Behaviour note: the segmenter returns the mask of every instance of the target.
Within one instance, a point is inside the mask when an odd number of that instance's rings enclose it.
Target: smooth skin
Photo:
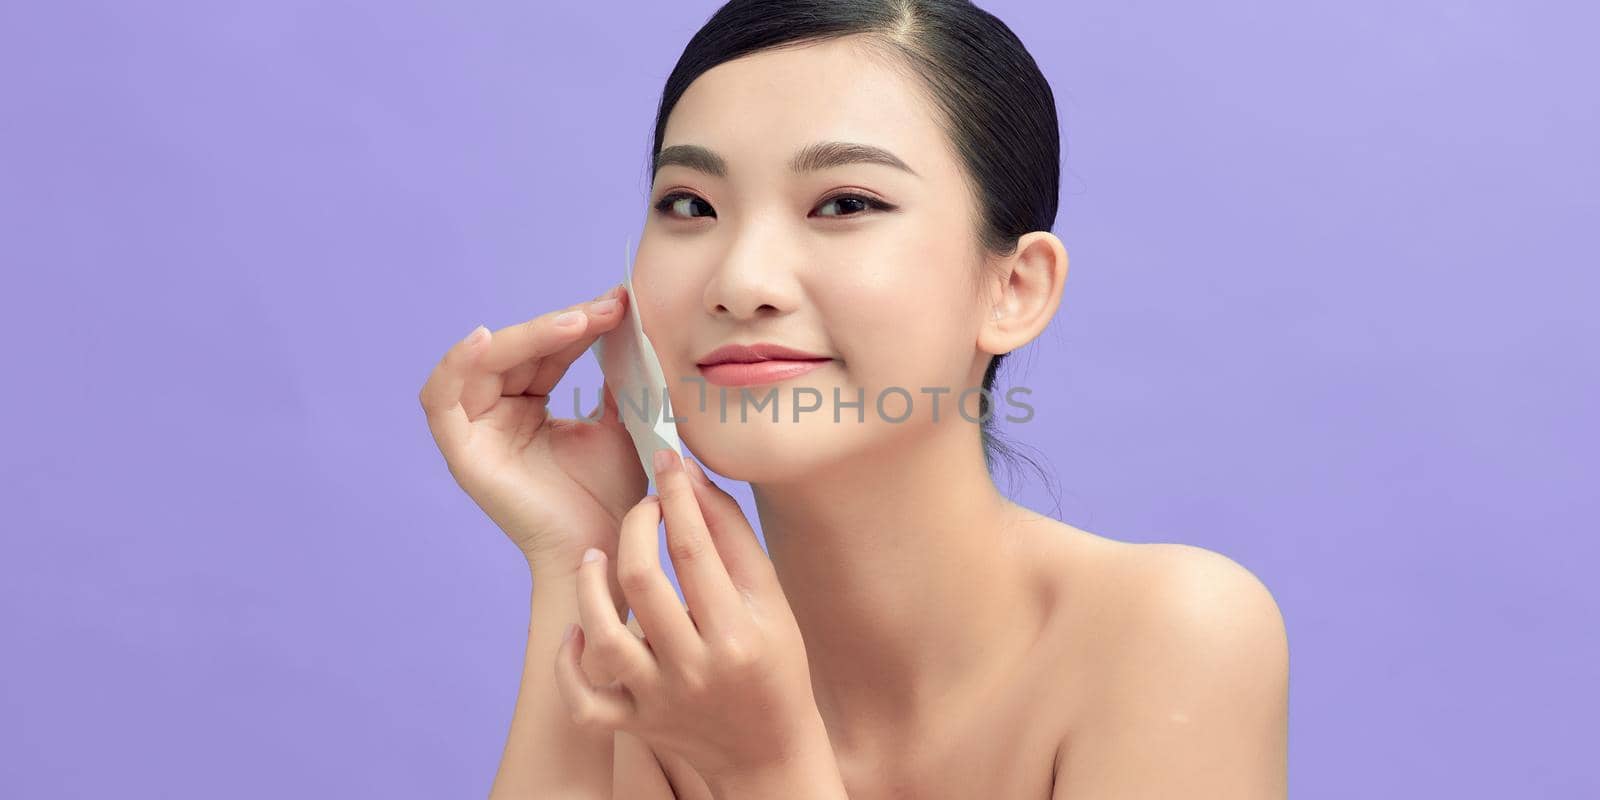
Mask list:
[[[654,457],[660,496],[646,496],[623,520],[617,574],[630,606],[649,638],[637,636],[617,618],[606,578],[604,553],[596,549],[586,553],[578,578],[582,624],[567,640],[557,659],[555,676],[573,714],[583,724],[634,735],[654,749],[676,752],[721,797],[781,796],[843,800],[846,796],[813,695],[803,639],[771,564],[735,499],[715,487],[693,461],[686,467],[672,450],[659,450]],[[617,681],[601,688],[591,685],[578,664],[592,636],[596,659]],[[687,605],[682,604],[661,569],[656,529],[666,523],[667,543]]]
[[[698,145],[718,153],[728,167],[721,177],[673,163],[656,173],[634,272],[635,303],[668,377],[682,440],[710,471],[751,483],[772,569],[802,637],[814,702],[850,798],[1281,798],[1286,796],[1288,649],[1282,617],[1268,589],[1246,569],[1220,554],[1187,545],[1123,543],[1042,516],[1001,496],[984,466],[978,428],[953,411],[951,400],[963,387],[978,386],[989,358],[1037,339],[1059,309],[1069,262],[1060,240],[1045,230],[1025,234],[1010,257],[979,253],[975,199],[935,111],[912,78],[857,40],[844,39],[747,56],[709,70],[690,86],[668,120],[663,146]],[[577,730],[554,686],[560,630],[579,618],[581,551],[596,540],[612,555],[625,512],[640,500],[616,490],[597,506],[615,513],[612,530],[534,526],[535,617],[518,707],[494,796],[708,798],[717,786],[667,742],[619,730],[601,756],[584,751],[581,769],[553,762],[556,733]],[[832,357],[825,367],[778,384],[867,397],[866,420],[835,423],[829,413],[733,422],[698,404],[695,361],[716,345],[772,341]],[[866,143],[895,153],[914,173],[865,162],[796,174],[788,164],[805,147],[828,141]],[[952,387],[937,422],[924,401],[904,423],[877,416],[872,399],[889,387]],[[551,490],[582,483],[549,478],[526,493],[540,504],[576,503],[563,515],[599,523],[604,515]],[[614,468],[645,484],[627,440],[612,438]],[[589,685],[608,686],[618,666],[594,663]],[[609,792],[595,780],[592,765],[603,758],[611,767]],[[653,643],[648,619],[634,619],[627,629]],[[619,620],[632,598],[610,582]],[[445,389],[431,408],[449,407]]]
[[[666,122],[662,147],[701,146],[723,159],[722,175],[671,162],[655,174],[633,279],[643,323],[663,362],[682,439],[711,472],[750,482],[769,554],[804,636],[818,705],[851,797],[1049,797],[1052,790],[1069,797],[1279,797],[1286,786],[1287,646],[1281,616],[1268,590],[1246,569],[1216,553],[1181,545],[1135,545],[1099,537],[1018,506],[999,493],[983,462],[978,428],[951,408],[957,392],[979,384],[990,357],[1018,349],[1040,336],[1060,308],[1069,262],[1060,240],[1047,231],[1027,232],[1009,257],[979,252],[978,206],[961,162],[921,86],[889,57],[855,37],[753,54],[711,69],[691,83]],[[867,398],[865,419],[821,413],[722,417],[718,401],[699,403],[695,361],[714,346],[770,341],[832,357],[832,363],[777,385],[787,401],[794,387],[813,388],[825,398]],[[889,150],[912,170],[861,162],[796,173],[790,161],[818,142],[860,143]],[[887,421],[905,407],[891,400],[880,417],[873,401],[888,387],[908,388],[920,401],[905,422]],[[655,752],[683,796],[696,796],[694,776],[669,753]],[[922,387],[950,387],[937,422]],[[1036,415],[1063,413],[1057,405],[1039,405]]]
[[[419,394],[432,433],[455,479],[532,562],[571,562],[589,546],[615,550],[618,520],[644,493],[647,482],[609,392],[605,392],[605,416],[596,424],[553,418],[548,412],[549,393],[569,367],[600,336],[619,325],[627,292],[616,285],[588,303],[577,304],[492,333],[482,326],[447,351]]]
[[[648,483],[614,401],[606,391],[596,423],[556,418],[548,413],[549,394],[567,369],[597,338],[620,324],[628,298],[622,286],[615,286],[590,301],[569,306],[493,332],[481,326],[449,348],[428,377],[418,396],[431,432],[455,480],[508,537],[526,559],[532,575],[531,615],[522,684],[492,797],[531,797],[582,789],[613,770],[612,735],[577,726],[555,688],[551,669],[564,627],[578,620],[575,567],[588,547],[616,552],[621,518],[645,493]],[[586,661],[585,666],[595,680],[609,679]],[[622,597],[612,575],[614,597]],[[618,599],[617,614],[627,612]]]

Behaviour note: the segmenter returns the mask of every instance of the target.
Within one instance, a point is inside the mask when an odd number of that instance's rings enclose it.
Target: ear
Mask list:
[[[1032,341],[1046,328],[1058,309],[1068,270],[1068,254],[1059,239],[1047,231],[1034,231],[1019,237],[1016,253],[992,266],[985,284],[990,300],[990,307],[980,329],[977,343],[980,350],[993,355],[1008,353]]]

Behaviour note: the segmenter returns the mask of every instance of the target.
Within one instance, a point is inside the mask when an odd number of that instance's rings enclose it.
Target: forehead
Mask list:
[[[867,51],[860,42],[840,39],[793,48],[763,51],[721,64],[698,77],[687,89],[668,117],[662,145],[700,144],[722,155],[729,163],[730,179],[737,180],[747,171],[769,176],[781,171],[795,150],[818,141],[856,142],[889,149],[921,175],[948,174],[954,166],[934,110],[912,77],[886,64],[887,54]]]

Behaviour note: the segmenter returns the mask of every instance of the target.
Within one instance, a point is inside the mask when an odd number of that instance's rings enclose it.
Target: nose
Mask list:
[[[707,283],[704,299],[706,310],[714,317],[743,322],[785,315],[797,309],[800,295],[796,272],[788,265],[794,251],[782,244],[781,239],[752,231],[734,241]]]

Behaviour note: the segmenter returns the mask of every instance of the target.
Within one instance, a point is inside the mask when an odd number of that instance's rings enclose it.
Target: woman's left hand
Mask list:
[[[677,454],[664,450],[656,453],[658,494],[645,497],[625,514],[620,531],[617,579],[646,638],[638,637],[619,620],[606,575],[604,554],[582,563],[577,580],[581,626],[573,626],[557,655],[556,676],[564,699],[577,724],[627,732],[685,758],[711,785],[831,766],[832,752],[815,701],[802,636],[771,563],[735,499],[710,482],[696,464],[686,468]],[[665,518],[667,547],[688,607],[680,603],[660,564],[657,529]],[[579,666],[586,648],[589,662],[617,680],[604,687],[592,686]]]

